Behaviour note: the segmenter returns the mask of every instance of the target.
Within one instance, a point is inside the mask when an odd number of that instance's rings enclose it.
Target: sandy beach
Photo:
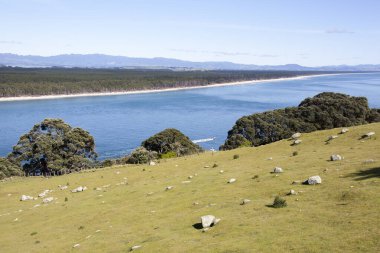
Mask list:
[[[290,80],[294,80],[310,78],[314,77],[321,76],[342,75],[340,74],[317,74],[313,75],[305,75],[293,77],[285,78],[280,78],[260,80],[241,81],[235,82],[219,83],[201,86],[182,87],[162,89],[137,90],[133,91],[108,92],[92,93],[85,93],[56,95],[31,96],[9,97],[1,97],[0,102],[15,101],[31,100],[54,99],[73,98],[82,97],[105,96],[125,95],[132,94],[156,93],[161,92],[166,92],[183,90],[196,89],[218,87],[227,86],[242,85],[269,82]]]

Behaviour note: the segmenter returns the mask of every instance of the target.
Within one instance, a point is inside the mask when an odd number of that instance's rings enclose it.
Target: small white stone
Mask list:
[[[273,173],[283,173],[283,169],[279,167],[275,167],[273,171]]]
[[[322,182],[322,178],[321,180],[320,176],[316,175],[318,176],[313,176],[309,177],[309,180],[308,178],[307,182],[309,185],[321,184]]]
[[[342,156],[341,156],[337,154],[333,154],[332,156],[331,154],[330,160],[333,161],[338,161],[342,160]]]
[[[224,173],[224,170],[220,170],[219,172],[220,174]]]
[[[131,251],[136,250],[142,247],[140,246],[142,245],[136,245],[131,247]]]
[[[301,133],[297,132],[298,133],[294,133],[291,138],[294,139],[296,139],[300,137],[301,135]]]
[[[236,182],[236,179],[234,178],[232,178],[228,180],[229,185],[230,184]]]
[[[55,199],[52,197],[47,197],[49,198],[44,198],[43,201],[44,204],[46,204],[51,202]]]
[[[80,246],[80,244],[77,244],[73,245],[73,248],[76,248]]]
[[[243,199],[243,202],[242,200],[241,205],[245,205],[251,202],[251,200],[247,199]]]
[[[167,186],[166,189],[166,191],[173,189],[173,186]]]

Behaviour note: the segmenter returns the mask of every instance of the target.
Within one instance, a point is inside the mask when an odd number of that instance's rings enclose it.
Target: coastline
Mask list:
[[[33,96],[7,97],[1,97],[0,102],[24,101],[29,100],[59,99],[70,98],[85,97],[108,96],[124,95],[137,94],[154,93],[175,91],[184,90],[197,89],[218,87],[229,86],[242,85],[258,83],[271,82],[292,80],[296,80],[309,78],[321,76],[341,75],[345,73],[335,73],[333,74],[325,74],[305,75],[292,77],[278,78],[267,79],[259,80],[241,81],[222,83],[218,83],[200,86],[183,87],[169,88],[158,89],[138,90],[131,91],[109,92],[90,93],[66,94],[53,95]]]

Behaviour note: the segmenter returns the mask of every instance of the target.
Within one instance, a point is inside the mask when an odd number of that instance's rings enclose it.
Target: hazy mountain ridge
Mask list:
[[[348,65],[310,67],[302,66],[297,64],[275,65],[266,65],[240,64],[226,61],[216,62],[212,61],[208,62],[196,62],[167,58],[162,57],[150,58],[140,58],[121,56],[115,56],[100,54],[67,54],[52,56],[19,55],[7,53],[0,53],[0,65],[29,68],[32,67],[62,67],[73,68],[77,67],[82,68],[177,68],[200,69],[223,70],[281,70],[304,71],[380,71],[380,64],[373,65],[371,64],[356,65],[352,66]]]

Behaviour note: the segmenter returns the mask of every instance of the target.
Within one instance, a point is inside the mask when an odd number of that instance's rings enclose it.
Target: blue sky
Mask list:
[[[309,66],[348,64],[380,64],[380,0],[232,0],[228,1],[218,0],[124,0],[24,0],[0,0],[0,53],[10,53],[38,55],[53,55],[69,53],[97,53],[138,57],[165,57],[196,61],[229,61],[248,64],[271,65],[294,63]]]

